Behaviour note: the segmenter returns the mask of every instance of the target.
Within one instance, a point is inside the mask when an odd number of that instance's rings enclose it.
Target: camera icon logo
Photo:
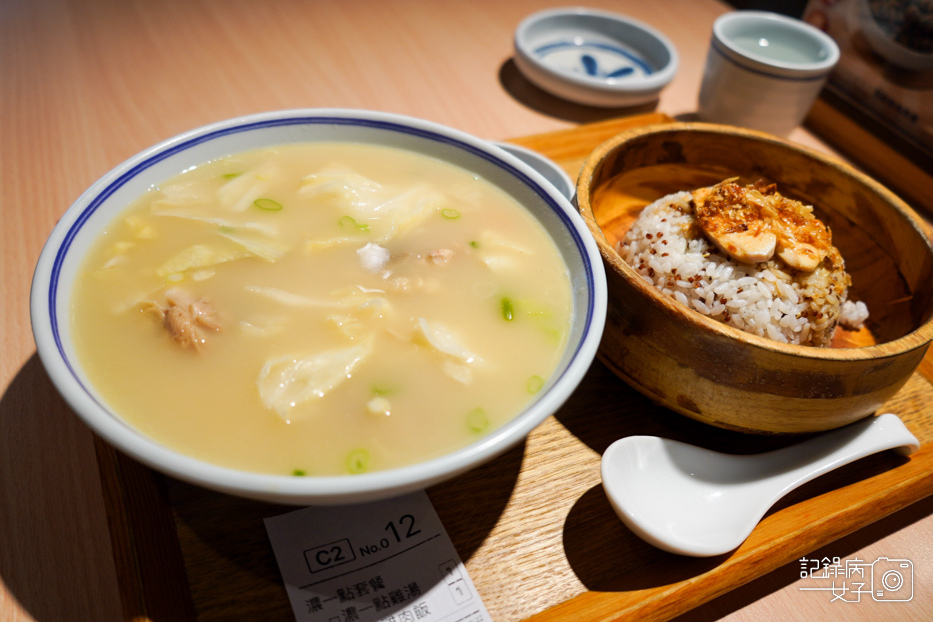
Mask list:
[[[913,599],[913,565],[910,560],[902,559],[892,559],[881,557],[872,562],[872,597],[875,601],[894,602],[905,602]]]

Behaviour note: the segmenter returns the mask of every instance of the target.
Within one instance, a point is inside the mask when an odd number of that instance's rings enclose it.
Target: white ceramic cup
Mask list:
[[[818,29],[802,21],[774,13],[758,11],[736,11],[722,15],[715,21],[699,97],[698,116],[703,121],[741,126],[785,137],[803,121],[840,56],[839,48],[832,38]]]

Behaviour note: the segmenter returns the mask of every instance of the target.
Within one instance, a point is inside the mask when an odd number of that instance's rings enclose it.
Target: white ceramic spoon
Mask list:
[[[771,506],[782,497],[799,486],[834,469],[882,450],[897,448],[906,456],[920,445],[896,415],[884,414],[814,437],[795,445],[761,454],[749,455],[727,455],[676,441],[649,436],[630,436],[614,442],[602,456],[601,470],[604,489],[616,513],[631,530],[646,541],[664,550],[683,555],[702,557],[724,554],[738,547],[748,536]]]

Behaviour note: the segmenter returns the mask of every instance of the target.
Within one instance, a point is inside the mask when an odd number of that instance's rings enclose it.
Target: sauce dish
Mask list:
[[[543,10],[526,18],[519,25],[514,35],[515,61],[519,69],[532,83],[556,96],[576,103],[598,107],[624,107],[642,105],[656,100],[660,92],[675,77],[679,61],[676,49],[665,35],[648,25],[628,17],[610,12],[580,8]]]

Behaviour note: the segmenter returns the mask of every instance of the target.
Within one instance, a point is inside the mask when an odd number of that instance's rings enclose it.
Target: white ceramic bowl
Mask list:
[[[542,175],[549,182],[559,190],[561,194],[571,201],[576,193],[575,181],[556,163],[545,156],[533,150],[515,144],[503,142],[495,142],[494,144],[527,164]]]
[[[678,67],[678,55],[675,47],[663,34],[646,24],[615,13],[583,8],[565,8],[541,11],[526,18],[517,27],[514,38],[515,62],[521,72],[538,87],[566,100],[597,107],[628,107],[648,103],[657,99],[661,90],[673,79]]]
[[[591,364],[600,340],[605,318],[607,291],[602,260],[590,232],[568,200],[532,168],[484,140],[430,122],[377,112],[320,109],[273,112],[227,120],[190,131],[157,145],[124,162],[91,186],[67,211],[51,233],[36,267],[31,294],[31,317],[39,355],[56,388],[92,430],[119,449],[143,463],[170,476],[222,492],[260,500],[302,505],[358,502],[390,497],[434,484],[471,469],[513,447],[563,403],[574,390]],[[127,424],[106,403],[84,373],[74,346],[69,312],[74,281],[82,260],[101,231],[132,201],[150,187],[193,166],[229,154],[270,145],[313,141],[351,141],[393,146],[429,155],[475,172],[517,199],[543,224],[559,247],[571,271],[575,310],[568,349],[551,381],[532,404],[508,423],[473,444],[442,457],[403,468],[349,476],[321,477],[290,477],[243,472],[202,462],[156,443]]]

